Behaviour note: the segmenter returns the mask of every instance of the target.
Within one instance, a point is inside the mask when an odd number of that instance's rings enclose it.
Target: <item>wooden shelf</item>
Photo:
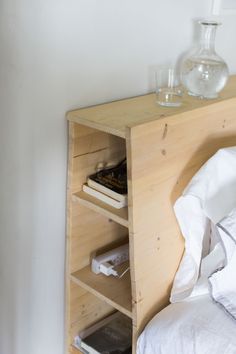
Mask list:
[[[131,282],[129,273],[125,274],[121,279],[111,276],[107,276],[100,274],[95,274],[90,270],[90,266],[88,266],[76,272],[71,275],[71,280],[112,306],[132,319],[132,311],[131,288]]]
[[[73,346],[71,346],[70,354],[83,354],[81,351]]]
[[[73,194],[73,199],[77,201],[81,204],[105,216],[126,227],[130,226],[129,225],[128,220],[128,209],[127,207],[119,209],[117,209],[104,203],[96,198],[93,197],[89,195],[82,191],[77,193]]]

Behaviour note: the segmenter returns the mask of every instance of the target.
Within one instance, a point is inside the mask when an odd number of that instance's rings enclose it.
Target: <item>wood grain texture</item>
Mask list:
[[[133,354],[136,350],[136,340],[146,324],[154,315],[167,305],[173,279],[184,251],[184,243],[173,210],[174,203],[198,169],[220,148],[236,145],[236,76],[233,76],[219,99],[208,101],[185,96],[183,107],[174,109],[157,106],[153,94],[69,112],[67,116],[70,122],[69,165],[68,169],[67,282],[71,286],[67,293],[67,320],[68,344],[70,349],[74,336],[82,329],[117,309],[121,311],[133,319]],[[117,159],[122,158],[126,150],[128,174],[128,210],[111,210],[93,198],[80,191],[88,174],[93,172],[97,163],[109,159]],[[114,279],[99,280],[88,268],[92,252],[127,238],[129,231],[130,257],[130,280],[119,285]]]
[[[232,76],[224,90],[220,93],[220,97],[216,100],[203,100],[191,97],[186,94],[184,97],[182,106],[175,108],[168,108],[159,106],[156,102],[155,94],[150,94],[99,105],[91,107],[78,109],[74,111],[68,112],[67,116],[68,120],[112,134],[122,137],[126,137],[126,127],[136,126],[143,123],[147,123],[151,121],[155,121],[164,117],[168,117],[197,109],[203,107],[210,106],[219,101],[234,97],[236,84],[236,76]]]
[[[70,313],[70,328],[69,335],[70,343],[72,344],[74,340],[74,337],[78,335],[80,331],[94,324],[108,315],[114,312],[114,308],[90,292],[76,284],[75,282],[71,281],[70,290],[71,290]]]
[[[112,276],[106,276],[102,274],[97,275],[92,272],[89,266],[81,270],[76,272],[71,275],[71,279],[85,289],[103,300],[115,308],[129,317],[132,318],[131,286],[130,277],[129,273],[125,274],[123,278],[119,279]]]
[[[66,348],[65,352],[68,353],[75,337],[79,331],[92,324],[114,311],[114,308],[105,301],[82,288],[77,284],[71,282],[71,274],[85,267],[89,264],[94,253],[113,245],[127,240],[128,232],[127,228],[109,219],[100,213],[95,212],[89,208],[74,200],[74,192],[80,191],[88,175],[95,172],[96,164],[99,162],[118,161],[124,158],[125,152],[125,143],[124,139],[83,126],[69,122],[69,146],[68,169],[67,208],[67,245],[66,278]],[[126,210],[126,226],[127,224],[127,208]]]
[[[70,353],[72,340],[71,339],[71,288],[70,276],[71,268],[71,243],[72,225],[73,227],[72,219],[73,221],[72,214],[73,213],[72,206],[72,194],[71,189],[73,173],[72,175],[73,168],[74,142],[74,123],[69,122],[68,127],[68,134],[69,138],[68,147],[68,157],[67,180],[67,200],[66,223],[66,249],[65,272],[65,323],[65,353]]]
[[[128,211],[127,207],[121,208],[122,209],[117,209],[101,201],[96,198],[89,195],[84,192],[80,191],[82,192],[76,193],[73,196],[74,201],[78,201],[81,204],[103,215],[112,220],[113,220],[122,225],[128,227]]]
[[[189,112],[184,113],[134,127],[129,130],[126,135],[130,134],[127,140],[128,146],[128,157],[132,160],[129,169],[129,192],[130,196],[129,205],[130,238],[133,264],[132,273],[134,296],[134,322],[139,333],[154,314],[161,310],[168,302],[171,285],[182,255],[184,244],[173,210],[173,205],[177,198],[182,194],[183,190],[192,177],[197,171],[219,148],[236,145],[236,98],[234,98]]]
[[[105,252],[108,248],[117,247],[120,242],[127,239],[128,235],[128,231],[127,228],[103,216],[87,207],[75,202],[73,205],[73,224],[71,230],[71,241],[70,264],[70,272],[72,273],[90,264],[92,258],[96,252]]]
[[[76,348],[72,346],[71,346],[70,350],[70,354],[83,354],[81,351]]]
[[[98,131],[97,132],[90,128],[75,124],[74,127],[75,132],[72,138],[74,142],[71,154],[73,154],[73,161],[71,173],[70,190],[73,192],[77,192],[81,190],[83,184],[87,181],[87,177],[92,174],[96,172],[96,167],[98,163],[103,163],[112,162],[117,163],[124,158],[126,153],[125,148],[126,150],[125,140],[114,136],[110,136],[109,134]],[[82,142],[81,144],[78,135],[78,130],[80,133],[81,127],[83,132]],[[86,137],[85,133],[86,128],[88,131]],[[93,132],[92,134],[91,129]]]

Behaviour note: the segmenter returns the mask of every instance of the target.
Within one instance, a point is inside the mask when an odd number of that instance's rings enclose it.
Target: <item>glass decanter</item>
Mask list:
[[[188,91],[189,95],[198,96],[201,98],[210,99],[218,98],[218,93],[223,89],[228,79],[229,73],[227,65],[222,58],[217,55],[215,51],[215,40],[216,30],[220,23],[205,20],[198,23],[201,25],[201,37],[200,46],[194,53],[183,60],[181,67],[181,76],[182,82]]]

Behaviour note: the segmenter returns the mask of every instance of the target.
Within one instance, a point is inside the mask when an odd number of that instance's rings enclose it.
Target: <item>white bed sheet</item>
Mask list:
[[[149,323],[138,339],[137,354],[236,354],[236,322],[232,317],[225,313],[223,309],[211,299],[209,295],[195,297],[178,303],[171,304],[155,316]]]

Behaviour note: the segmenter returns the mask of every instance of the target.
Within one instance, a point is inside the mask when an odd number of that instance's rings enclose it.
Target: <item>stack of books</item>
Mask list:
[[[75,337],[74,346],[84,353],[87,354],[132,354],[132,325],[131,320],[120,312],[115,312],[115,313],[98,322],[94,325],[81,332],[79,336]]]
[[[127,171],[126,158],[119,163],[119,164],[114,167],[102,170],[91,175],[87,179],[87,183],[83,185],[83,191],[88,194],[115,208],[119,209],[127,205]]]

